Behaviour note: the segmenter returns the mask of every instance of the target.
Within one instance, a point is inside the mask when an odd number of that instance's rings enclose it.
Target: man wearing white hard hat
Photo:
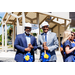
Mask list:
[[[29,52],[29,54],[30,52],[32,57],[33,55],[33,59],[32,62],[36,61],[35,60],[34,55],[34,50],[38,49],[37,48],[37,43],[35,37],[31,35],[30,34],[32,26],[30,23],[25,23],[25,30],[24,28],[25,32],[22,34],[17,35],[17,36],[15,40],[14,46],[17,50],[15,57],[15,60],[18,62],[24,62],[25,61],[24,56],[27,55],[25,54]],[[28,56],[26,57],[27,63],[30,59],[30,56],[28,60]]]
[[[58,42],[57,38],[56,33],[54,33],[50,31],[49,30],[49,25],[45,20],[41,25],[42,30],[43,28],[43,33],[39,35],[38,40],[38,47],[40,50],[40,61],[44,62],[48,61],[46,62],[56,62],[57,58],[56,57],[55,49],[59,48],[58,47]],[[46,44],[46,45],[45,46],[45,44]]]

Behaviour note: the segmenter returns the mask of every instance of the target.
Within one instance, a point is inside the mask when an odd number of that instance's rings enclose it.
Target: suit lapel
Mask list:
[[[30,35],[31,43],[32,45],[33,42],[32,35]]]
[[[48,33],[47,45],[50,43],[51,32],[49,30]]]
[[[25,45],[24,43],[24,45],[27,47],[27,42],[26,37],[24,32],[23,37]]]
[[[47,46],[50,42],[50,39],[51,33],[52,32],[48,31],[48,35],[47,35],[48,37],[47,42]],[[42,37],[42,41],[45,42],[45,37],[43,32]]]
[[[44,33],[42,35],[42,41],[45,42]]]
[[[26,38],[25,33],[23,35],[24,39],[23,37],[25,45],[27,48],[27,42]],[[31,34],[30,37],[30,43],[33,44],[33,38]]]

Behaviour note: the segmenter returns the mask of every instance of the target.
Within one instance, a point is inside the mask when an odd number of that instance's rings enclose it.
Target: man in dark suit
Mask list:
[[[37,48],[37,44],[36,39],[34,36],[30,35],[31,30],[32,26],[30,23],[26,23],[25,26],[25,33],[17,35],[16,39],[15,40],[14,46],[17,50],[15,57],[15,60],[18,62],[23,62],[24,60],[24,55],[28,52],[32,53],[30,54],[33,55],[33,61],[35,61],[34,54],[34,50],[38,49]]]

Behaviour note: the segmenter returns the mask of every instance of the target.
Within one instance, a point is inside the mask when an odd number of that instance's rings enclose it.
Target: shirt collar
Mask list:
[[[49,32],[49,30],[47,33],[48,36]],[[45,36],[45,33],[44,34]]]
[[[30,37],[30,33],[29,36],[26,35],[26,33],[24,33],[26,37],[29,37]]]

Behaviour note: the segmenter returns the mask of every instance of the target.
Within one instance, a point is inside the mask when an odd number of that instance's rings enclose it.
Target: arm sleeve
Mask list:
[[[42,49],[44,49],[40,41],[40,34],[38,37],[38,49],[44,50]]]
[[[36,38],[34,38],[34,46],[32,47],[34,47],[33,51],[37,49],[37,45]]]
[[[64,44],[66,48],[66,46],[69,46],[70,48],[70,43],[68,39]]]
[[[18,34],[15,40],[14,47],[22,52],[25,52],[25,48],[21,46],[20,45],[20,40]]]
[[[51,52],[56,49],[58,48],[58,40],[56,35],[55,33],[54,42],[53,40],[54,44],[52,46],[48,46],[48,48],[50,51]]]

